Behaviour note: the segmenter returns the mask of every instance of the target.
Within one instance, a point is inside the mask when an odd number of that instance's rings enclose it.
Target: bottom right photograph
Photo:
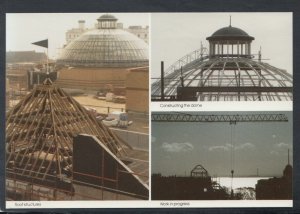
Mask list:
[[[292,200],[293,154],[293,111],[275,111],[263,112],[259,111],[247,112],[243,111],[237,112],[216,112],[152,112],[151,143],[151,200]]]

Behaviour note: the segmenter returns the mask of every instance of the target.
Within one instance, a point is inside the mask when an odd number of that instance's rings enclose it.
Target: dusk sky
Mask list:
[[[40,52],[45,52],[45,48],[39,47],[31,44],[31,43],[49,38],[49,54],[50,58],[56,58],[60,50],[66,42],[65,37],[67,30],[78,27],[78,20],[86,20],[86,28],[94,28],[95,23],[97,23],[96,19],[106,13],[18,13],[6,15],[6,51],[25,51],[34,50]],[[123,23],[124,27],[128,27],[130,25],[140,25],[144,27],[149,24],[149,13],[109,13],[115,15],[119,22]]]
[[[208,171],[211,176],[229,176],[231,169],[231,128],[229,123],[223,122],[204,123],[174,122],[152,122],[152,165],[152,173],[160,173],[163,175],[188,175],[193,167],[198,164],[203,165]],[[293,129],[292,112],[265,112],[268,113],[285,113],[288,117],[290,122],[240,122],[235,125],[233,137],[235,159],[234,163],[235,176],[245,176],[256,175],[258,167],[260,176],[282,176],[282,172],[288,161],[288,149],[290,149],[290,161],[292,165],[292,141]],[[198,112],[198,114],[230,114],[230,112]],[[236,112],[233,114],[260,113],[266,113],[264,112]],[[188,112],[190,115],[195,113]]]
[[[151,17],[151,56],[152,76],[157,78],[160,74],[160,61],[165,61],[165,70],[172,64],[189,53],[200,48],[201,40],[204,47],[208,48],[208,41],[205,39],[210,36],[216,31],[221,28],[229,26],[229,18],[231,14],[232,26],[242,29],[251,36],[256,37],[252,44],[252,54],[257,54],[261,45],[262,49],[262,59],[270,59],[263,61],[279,68],[287,70],[287,72],[292,73],[292,50],[293,44],[292,13],[227,13],[154,13]]]

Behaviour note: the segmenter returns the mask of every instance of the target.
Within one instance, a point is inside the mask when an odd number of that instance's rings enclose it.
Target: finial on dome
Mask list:
[[[231,27],[231,14],[230,17],[230,23],[229,27]]]

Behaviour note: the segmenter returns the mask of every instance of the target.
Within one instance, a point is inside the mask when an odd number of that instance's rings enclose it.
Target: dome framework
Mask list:
[[[284,70],[275,67],[262,61],[260,51],[258,59],[253,59],[251,52],[251,42],[255,39],[241,29],[229,26],[218,30],[210,37],[206,38],[209,42],[209,54],[205,48],[191,52],[177,61],[164,71],[161,78],[152,83],[152,100],[155,101],[159,100],[178,101],[182,100],[191,101],[288,101],[293,100],[292,90],[293,82],[291,74]]]
[[[73,41],[63,49],[61,54],[57,61],[58,64],[74,67],[114,67],[120,67],[124,68],[145,66],[148,65],[148,47],[145,42],[134,35],[121,29],[116,29],[116,24],[117,20],[114,16],[107,14],[98,17],[98,29],[92,30],[85,33]]]

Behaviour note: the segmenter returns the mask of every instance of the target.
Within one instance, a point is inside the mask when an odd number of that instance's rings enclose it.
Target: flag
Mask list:
[[[48,39],[44,40],[43,40],[36,42],[32,43],[32,44],[43,47],[48,48]]]

